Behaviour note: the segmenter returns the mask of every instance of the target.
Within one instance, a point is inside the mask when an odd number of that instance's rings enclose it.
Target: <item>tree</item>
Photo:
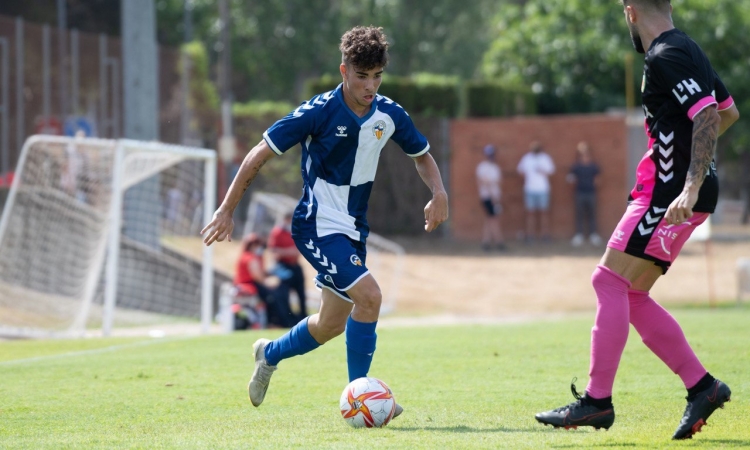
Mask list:
[[[539,96],[539,112],[544,113],[561,113],[599,111],[609,106],[624,106],[624,76],[625,52],[632,51],[622,19],[622,11],[609,0],[530,0],[524,5],[504,4],[498,8],[492,24],[496,36],[484,57],[481,70],[485,76],[509,85],[529,85]]]
[[[468,5],[462,0],[369,0],[358,2],[342,0],[274,0],[254,1],[232,0],[232,39],[233,89],[236,98],[243,102],[250,99],[300,101],[305,79],[328,73],[336,74],[340,59],[338,45],[341,34],[352,26],[373,24],[384,28],[391,44],[391,65],[388,72],[396,75],[408,75],[414,72],[430,72],[469,78],[478,74],[477,69],[491,37],[487,24],[496,0],[477,0]],[[160,0],[157,4],[160,43],[170,45],[181,43],[183,0]],[[214,48],[218,38],[217,16],[218,8],[211,0],[193,0],[194,36],[203,41],[208,48]]]

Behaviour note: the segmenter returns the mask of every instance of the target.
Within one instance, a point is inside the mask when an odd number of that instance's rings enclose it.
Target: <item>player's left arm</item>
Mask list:
[[[715,83],[713,93],[718,105],[718,112],[721,118],[721,122],[719,130],[719,137],[732,125],[739,119],[739,112],[731,95],[716,71],[714,70]]]
[[[699,191],[714,159],[715,151],[720,128],[721,118],[714,104],[698,112],[693,119],[693,130],[691,154],[691,160],[683,190],[679,195],[670,205],[665,215],[665,219],[668,224],[679,224],[692,217],[692,209],[698,199]]]
[[[449,214],[448,197],[444,187],[439,169],[434,159],[428,151],[420,155],[413,158],[419,175],[430,190],[432,194],[432,198],[427,204],[424,209],[425,217],[425,231],[430,232],[447,220]]]
[[[721,119],[720,126],[718,133],[720,137],[730,126],[732,126],[739,118],[739,111],[734,103],[728,108],[723,110],[717,111]]]

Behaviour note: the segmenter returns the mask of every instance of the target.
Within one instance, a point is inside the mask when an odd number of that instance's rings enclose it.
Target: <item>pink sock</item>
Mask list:
[[[611,397],[614,380],[621,356],[627,341],[629,330],[629,319],[628,290],[631,284],[629,281],[606,267],[598,265],[592,276],[592,283],[597,296],[597,313],[591,336],[591,357],[589,375],[589,381],[586,391],[591,397],[600,398]]]
[[[681,328],[675,319],[660,305],[650,298],[649,293],[644,291],[631,290],[628,292],[630,307],[630,321],[640,335],[645,345],[655,354],[676,374],[681,378],[686,388],[693,387],[707,372],[700,362],[687,341]]]

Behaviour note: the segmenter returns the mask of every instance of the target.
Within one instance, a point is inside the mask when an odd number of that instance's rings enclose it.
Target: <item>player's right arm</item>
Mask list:
[[[231,236],[234,226],[232,216],[243,195],[258,173],[263,165],[276,154],[265,140],[261,140],[245,157],[223,201],[214,214],[213,219],[200,233],[205,234],[204,243],[210,245],[216,241],[231,240]]]

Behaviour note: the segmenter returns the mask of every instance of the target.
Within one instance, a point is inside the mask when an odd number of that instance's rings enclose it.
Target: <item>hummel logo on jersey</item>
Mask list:
[[[700,86],[691,78],[688,80],[684,80],[679,83],[678,84],[675,89],[671,90],[681,105],[687,100],[689,96],[697,92],[702,92]],[[689,94],[683,95],[679,94],[682,93],[687,90]]]
[[[345,126],[337,126],[338,131],[339,132],[335,134],[335,136],[342,137],[347,137],[346,131],[347,127]]]

